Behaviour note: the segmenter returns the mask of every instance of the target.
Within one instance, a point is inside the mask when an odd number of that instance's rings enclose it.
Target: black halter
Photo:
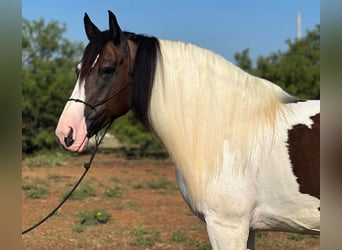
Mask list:
[[[72,101],[81,103],[87,106],[96,112],[96,107],[97,107],[104,104],[110,100],[111,99],[118,95],[122,92],[129,86],[131,85],[131,84],[130,80],[126,85],[119,89],[115,91],[112,95],[100,102],[95,104],[90,104],[80,99],[70,98],[66,101]]]

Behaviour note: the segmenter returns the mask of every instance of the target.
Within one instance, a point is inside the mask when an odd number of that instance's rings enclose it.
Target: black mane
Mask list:
[[[103,31],[100,36],[99,36],[95,39],[89,42],[85,49],[82,59],[82,65],[80,75],[80,80],[85,79],[91,68],[91,67],[95,60],[97,56],[101,51],[105,44],[111,41],[111,36],[109,32],[109,30],[105,31]]]
[[[130,40],[137,45],[137,50],[136,52],[133,70],[131,106],[137,118],[149,129],[151,129],[150,122],[148,116],[148,112],[150,101],[151,93],[153,85],[157,61],[158,55],[160,55],[160,51],[159,42],[157,38],[143,35],[139,35],[132,33],[128,32],[124,32],[128,40]]]

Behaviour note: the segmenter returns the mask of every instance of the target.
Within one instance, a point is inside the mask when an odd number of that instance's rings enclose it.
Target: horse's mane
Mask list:
[[[81,80],[85,78],[89,72],[96,58],[100,53],[105,44],[111,41],[111,36],[108,30],[100,33],[97,38],[90,41],[86,47],[81,61],[82,61],[82,65],[80,74],[80,78]]]
[[[151,93],[153,85],[157,61],[158,56],[160,53],[159,42],[157,38],[143,35],[139,35],[134,33],[128,32],[124,32],[127,38],[132,41],[137,45],[137,49],[134,60],[132,88],[131,106],[136,116],[147,128],[151,129],[150,122],[148,115],[148,110],[150,102]]]

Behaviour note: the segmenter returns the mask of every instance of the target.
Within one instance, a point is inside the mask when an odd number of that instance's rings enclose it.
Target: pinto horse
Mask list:
[[[320,101],[298,99],[288,94],[275,84],[248,74],[216,54],[188,43],[157,39],[153,37],[122,31],[113,13],[109,11],[109,30],[100,32],[85,13],[84,21],[85,29],[89,41],[81,61],[76,68],[78,78],[75,88],[60,117],[56,132],[60,144],[69,151],[80,152],[85,151],[90,137],[113,120],[132,109],[145,126],[155,133],[166,147],[175,163],[177,181],[183,198],[195,214],[206,223],[209,238],[213,249],[231,249],[236,250],[254,248],[254,231],[259,230],[273,230],[319,234],[320,228],[319,149]]]

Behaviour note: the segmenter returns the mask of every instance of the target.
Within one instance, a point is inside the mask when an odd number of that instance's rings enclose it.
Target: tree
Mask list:
[[[249,53],[249,49],[247,48],[240,53],[236,53],[234,56],[235,60],[239,63],[239,67],[245,71],[251,73],[252,73],[252,60],[250,58]]]
[[[161,142],[151,133],[149,133],[139,120],[136,119],[132,111],[130,111],[125,115],[117,120],[111,130],[117,139],[123,144],[125,152],[129,154],[135,151],[135,155],[139,157],[145,156],[158,153],[159,157],[162,153],[164,155],[166,151]]]
[[[51,149],[58,145],[54,135],[54,130],[63,107],[76,81],[74,69],[76,63],[80,58],[83,48],[82,43],[73,43],[64,38],[63,34],[66,30],[65,26],[55,21],[46,24],[43,19],[36,21],[29,21],[23,18],[22,27],[22,126],[22,147],[23,153],[31,153],[40,149]]]
[[[235,56],[238,66],[251,73],[271,81],[279,85],[294,96],[306,99],[319,99],[320,95],[320,27],[318,24],[313,31],[308,31],[306,36],[301,40],[292,42],[290,39],[286,41],[289,47],[287,51],[283,53],[279,51],[271,54],[266,57],[260,56],[257,60],[256,68],[250,67],[249,61],[251,61],[248,54],[249,50],[247,49],[240,53],[236,53]]]

